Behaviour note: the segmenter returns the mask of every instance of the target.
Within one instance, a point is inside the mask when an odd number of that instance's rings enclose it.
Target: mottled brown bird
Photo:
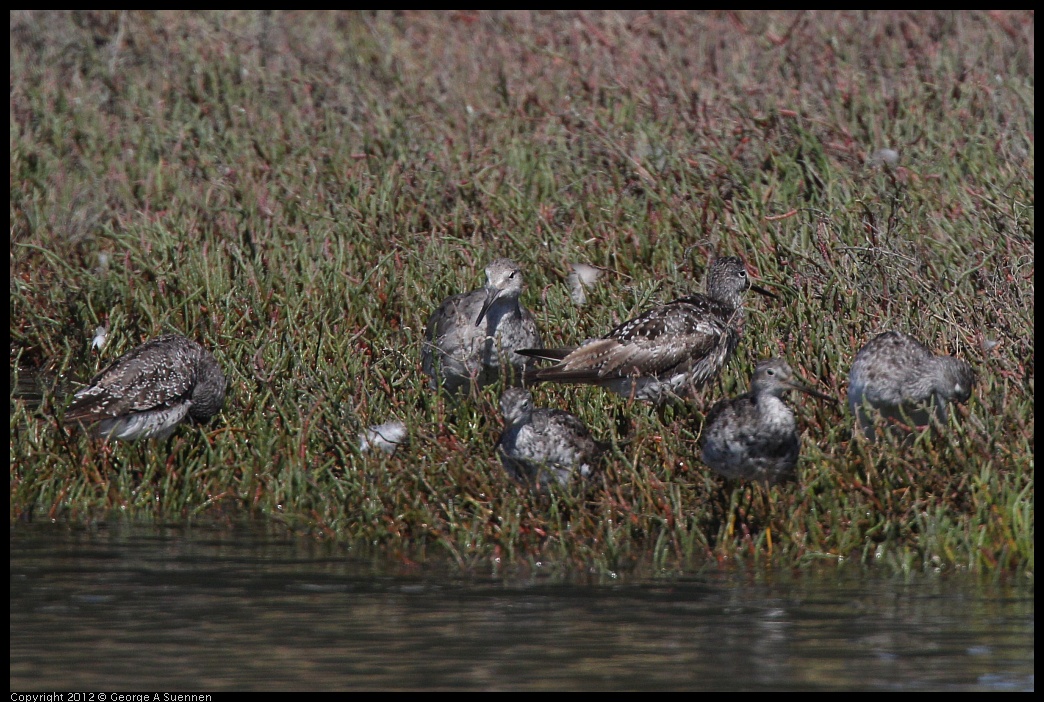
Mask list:
[[[221,410],[225,399],[226,379],[213,355],[196,342],[178,334],[170,334],[155,338],[131,350],[95,376],[88,386],[77,392],[64,416],[64,423],[89,426],[92,433],[107,439],[131,440],[168,437],[186,417],[199,422],[206,422]]]
[[[600,385],[620,395],[658,404],[694,391],[716,376],[732,355],[737,345],[743,314],[742,304],[745,293],[750,289],[773,298],[772,293],[751,283],[743,260],[735,257],[719,257],[712,263],[708,271],[707,295],[693,294],[653,308],[618,326],[602,337],[588,341],[576,348],[518,350],[521,355],[556,361],[554,365],[530,371],[526,374],[527,383],[543,381]]]

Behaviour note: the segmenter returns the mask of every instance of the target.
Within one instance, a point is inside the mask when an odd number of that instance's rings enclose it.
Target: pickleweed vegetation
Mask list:
[[[10,17],[10,520],[260,520],[403,560],[444,560],[462,569],[499,570],[535,564],[603,572],[649,567],[659,572],[736,563],[781,568],[852,562],[896,572],[971,570],[994,578],[1034,571],[1034,16],[1032,12],[291,12],[13,11]],[[481,284],[484,266],[507,257],[526,272],[521,296],[547,348],[576,347],[651,308],[702,290],[708,267],[719,256],[737,256],[776,299],[749,295],[735,351],[721,371],[682,403],[659,407],[592,386],[545,383],[532,387],[534,406],[569,411],[607,445],[595,475],[535,491],[509,477],[496,454],[504,378],[454,394],[434,391],[421,366],[426,322],[443,299]],[[223,408],[208,425],[180,424],[168,438],[112,443],[62,421],[74,394],[112,361],[150,338],[179,333],[213,353],[228,382]],[[976,371],[970,398],[938,422],[903,437],[858,435],[845,396],[854,355],[868,340],[889,329],[908,333],[937,354],[958,356]],[[699,456],[704,418],[717,401],[745,393],[759,360],[775,357],[835,403],[790,397],[801,445],[792,481],[774,485],[721,478]],[[359,437],[395,421],[395,450],[368,450]],[[598,270],[574,303],[577,264]]]

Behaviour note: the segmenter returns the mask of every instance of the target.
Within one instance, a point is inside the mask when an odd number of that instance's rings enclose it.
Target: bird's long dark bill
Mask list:
[[[787,385],[793,389],[818,398],[829,401],[833,403],[837,403],[837,399],[819,392],[803,384],[794,382],[791,382]]]
[[[762,287],[757,285],[752,284],[750,289],[764,296],[774,299],[778,299],[777,295]]]
[[[479,326],[484,318],[488,310],[500,294],[500,290],[492,288],[487,290],[487,295],[485,300],[475,321],[475,325]]]
[[[516,349],[514,353],[529,357],[553,361],[560,361],[570,354],[576,348],[560,348],[556,349]]]

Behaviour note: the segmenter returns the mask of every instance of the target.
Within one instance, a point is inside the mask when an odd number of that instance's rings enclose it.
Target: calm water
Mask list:
[[[736,689],[1033,690],[1034,612],[1032,587],[982,586],[973,577],[920,577],[912,581],[881,578],[864,572],[781,575],[718,573],[644,580],[633,575],[608,584],[564,583],[540,576],[522,579],[466,578],[428,568],[377,569],[334,547],[242,529],[107,527],[90,529],[18,524],[11,527],[11,690],[120,691],[266,689]]]

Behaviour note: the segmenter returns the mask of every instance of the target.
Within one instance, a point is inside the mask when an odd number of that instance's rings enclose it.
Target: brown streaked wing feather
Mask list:
[[[589,342],[577,348],[566,356],[557,367],[567,371],[579,370],[585,368],[600,367],[608,356],[620,345],[616,339],[606,338]]]
[[[108,415],[107,413],[103,415],[98,416],[96,403],[98,398],[101,393],[95,388],[89,386],[80,391],[81,394],[75,397],[64,415],[64,422],[71,423],[81,421],[91,421],[97,416],[101,418]]]
[[[698,333],[674,337],[674,343],[669,345],[648,343],[638,340],[622,346],[612,354],[612,369],[608,365],[601,375],[606,378],[611,372],[618,377],[624,377],[633,374],[633,369],[638,368],[644,376],[657,375],[669,371],[689,361],[702,358],[715,348],[718,336]]]
[[[702,296],[690,296],[675,300],[667,304],[652,309],[614,328],[605,338],[615,337],[624,342],[636,339],[654,340],[664,334],[684,334],[696,332],[706,319],[716,316],[725,316],[730,312],[721,304]]]
[[[703,333],[687,335],[676,339],[677,343],[667,346],[645,339],[638,338],[625,345],[614,339],[604,339],[589,343],[570,354],[558,365],[539,370],[535,376],[542,380],[577,381],[595,382],[638,374],[647,376],[656,375],[670,370],[690,360],[701,358],[715,348],[717,336]]]

